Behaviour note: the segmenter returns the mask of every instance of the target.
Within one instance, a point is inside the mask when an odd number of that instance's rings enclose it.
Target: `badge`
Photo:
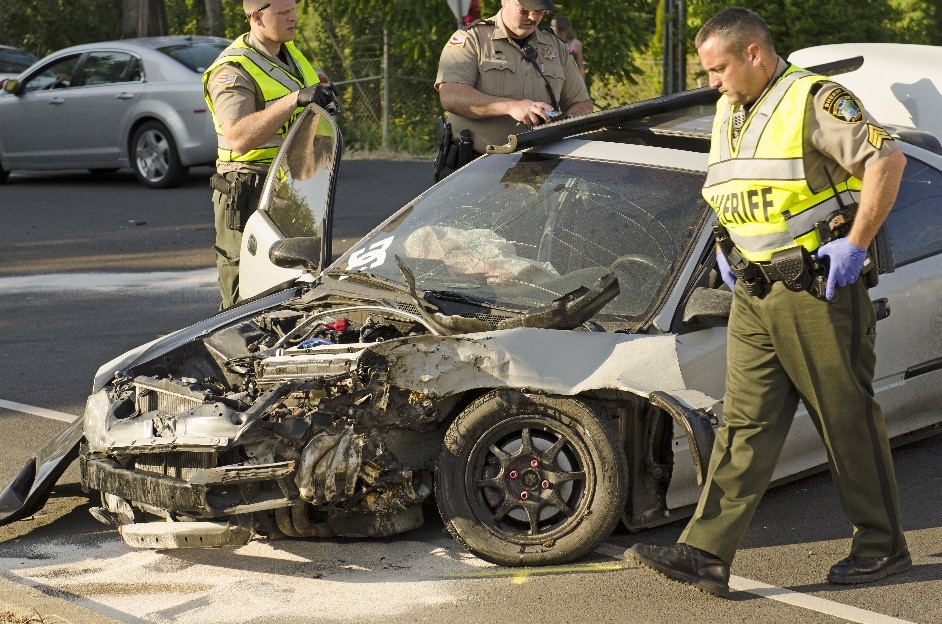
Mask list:
[[[551,61],[555,59],[555,56],[553,52],[550,48],[542,48],[542,55],[543,59],[547,61]]]
[[[216,79],[216,83],[225,87],[229,87],[234,85],[236,81],[236,76],[232,75],[218,75]]]
[[[464,47],[467,36],[464,32],[460,33],[455,33],[450,39],[447,44],[448,47]]]
[[[838,87],[828,94],[822,107],[832,116],[841,121],[849,123],[856,123],[862,121],[862,107],[857,101],[854,96],[842,88]]]

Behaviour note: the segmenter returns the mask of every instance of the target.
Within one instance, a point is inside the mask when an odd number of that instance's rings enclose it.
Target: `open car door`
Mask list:
[[[246,299],[306,275],[313,278],[331,259],[331,210],[342,144],[340,132],[332,116],[313,103],[302,112],[291,128],[273,163],[263,189],[258,208],[246,223],[241,246],[239,288],[241,298]]]

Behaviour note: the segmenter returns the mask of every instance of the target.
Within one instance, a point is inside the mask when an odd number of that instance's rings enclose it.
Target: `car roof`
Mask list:
[[[71,53],[110,47],[136,49],[158,50],[163,47],[188,43],[198,44],[203,43],[221,43],[228,44],[229,40],[220,37],[181,35],[169,35],[169,36],[135,38],[102,41],[80,44],[55,51],[51,54]]]
[[[942,47],[907,44],[869,43],[846,43],[810,47],[792,53],[787,60],[803,67],[840,58],[859,56],[863,60],[858,69],[834,77],[842,85],[853,92],[877,121],[885,125],[916,128],[933,133],[937,137],[942,137]]]

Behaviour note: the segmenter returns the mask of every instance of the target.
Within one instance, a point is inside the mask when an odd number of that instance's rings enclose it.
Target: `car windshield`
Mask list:
[[[204,72],[227,46],[225,42],[208,42],[194,43],[189,42],[159,47],[158,51],[174,59],[193,71],[200,73]]]
[[[0,49],[0,73],[19,73],[25,70],[38,59],[34,56],[24,51],[13,49]]]
[[[445,293],[511,310],[524,310],[544,305],[581,287],[591,287],[599,277],[611,272],[618,277],[621,292],[600,314],[636,318],[644,316],[671,275],[673,265],[689,242],[705,206],[700,194],[703,173],[626,163],[603,162],[534,154],[485,156],[439,184],[344,254],[328,270],[329,274],[365,273],[383,280],[406,284],[396,257],[414,274],[418,291]]]

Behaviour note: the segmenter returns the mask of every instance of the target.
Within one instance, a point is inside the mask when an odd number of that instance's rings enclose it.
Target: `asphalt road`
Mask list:
[[[837,623],[942,622],[942,435],[895,451],[905,525],[916,568],[909,573],[867,586],[839,587],[822,581],[829,565],[846,555],[850,536],[827,474],[813,476],[771,491],[762,502],[733,568],[733,601],[720,601],[685,587],[657,580],[620,562],[621,553],[635,540],[669,545],[684,526],[680,522],[634,535],[616,533],[594,556],[564,568],[512,570],[490,566],[462,552],[430,508],[425,527],[392,540],[255,541],[238,550],[135,551],[123,546],[117,534],[92,520],[74,465],[63,477],[42,513],[0,529],[0,610],[35,611],[49,622],[375,622],[397,623],[540,622],[702,622]],[[212,272],[212,224],[206,171],[195,170],[185,187],[153,192],[139,187],[129,172],[98,179],[85,174],[15,175],[0,190],[0,464],[0,488],[42,444],[65,426],[63,419],[80,414],[96,368],[119,353],[211,314],[219,303]],[[334,235],[348,239],[362,234],[430,184],[432,167],[426,162],[347,161],[340,171]],[[166,275],[143,283],[113,276],[123,272]],[[99,279],[89,273],[105,271],[111,276]]]

